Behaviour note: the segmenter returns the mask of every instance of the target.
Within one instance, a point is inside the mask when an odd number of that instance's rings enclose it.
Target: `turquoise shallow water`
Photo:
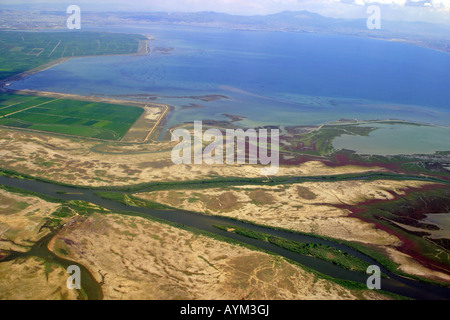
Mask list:
[[[294,125],[316,125],[341,119],[398,119],[449,126],[450,122],[450,96],[448,71],[450,67],[450,54],[401,43],[345,36],[293,33],[236,31],[210,28],[155,26],[150,28],[125,27],[105,30],[112,32],[129,32],[151,35],[156,39],[150,42],[152,50],[149,56],[120,56],[77,58],[56,66],[13,84],[12,88],[41,90],[90,95],[104,95],[146,100],[146,97],[129,95],[158,95],[156,102],[171,104],[176,107],[167,126],[206,119],[227,120],[223,113],[243,116],[242,124],[250,126],[271,125],[289,126]],[[202,101],[191,96],[218,94],[229,96],[231,100]],[[167,54],[163,54],[157,47],[174,48]],[[204,108],[182,108],[192,103]]]
[[[438,151],[446,151],[450,150],[450,128],[446,127],[425,126],[421,126],[402,124],[386,124],[371,124],[363,125],[378,128],[367,136],[347,135],[343,135],[334,139],[333,146],[337,149],[346,149],[353,150],[360,154],[396,155],[405,154],[429,154]]]

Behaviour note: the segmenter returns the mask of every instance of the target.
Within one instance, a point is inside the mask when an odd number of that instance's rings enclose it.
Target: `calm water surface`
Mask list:
[[[401,43],[345,36],[295,33],[238,31],[209,28],[156,26],[152,27],[124,27],[119,29],[109,28],[105,31],[147,34],[156,38],[150,42],[152,52],[147,56],[120,56],[76,58],[14,83],[12,88],[41,90],[89,95],[104,95],[166,103],[176,107],[166,127],[180,123],[206,119],[227,120],[224,113],[247,117],[239,123],[248,126],[271,125],[289,126],[294,125],[316,125],[345,118],[350,119],[396,119],[450,126],[450,96],[448,71],[450,67],[450,54]],[[201,101],[194,96],[227,95],[230,100]],[[414,134],[420,135],[431,134],[426,127],[418,127]],[[191,104],[199,105],[203,108],[182,108]],[[158,100],[150,100],[144,95],[156,95]],[[171,48],[165,54],[157,48]],[[440,149],[440,144],[430,149]]]

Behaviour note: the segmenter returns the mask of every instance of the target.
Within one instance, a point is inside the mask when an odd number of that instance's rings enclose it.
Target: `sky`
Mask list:
[[[292,11],[307,10],[331,17],[342,18],[359,18],[367,16],[366,10],[368,5],[378,5],[385,19],[392,20],[424,21],[450,23],[450,0],[98,0],[94,1],[80,0],[0,0],[0,4],[12,4],[31,3],[38,4],[45,3],[59,5],[63,2],[69,2],[91,10],[110,11],[135,11],[150,12],[154,11],[181,12],[210,11],[223,12],[233,14],[249,15],[258,14],[270,14],[288,10]]]

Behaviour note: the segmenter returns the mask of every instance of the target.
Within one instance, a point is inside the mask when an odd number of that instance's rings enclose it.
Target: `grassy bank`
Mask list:
[[[0,176],[22,179],[41,181],[65,187],[103,191],[113,191],[131,193],[147,192],[168,190],[185,189],[205,189],[237,186],[244,185],[259,185],[270,186],[295,184],[305,182],[332,182],[357,180],[364,181],[384,180],[407,181],[411,181],[415,180],[432,182],[441,184],[450,185],[450,181],[436,177],[432,177],[419,175],[407,175],[391,173],[376,172],[372,172],[356,174],[347,174],[320,176],[288,176],[265,178],[267,177],[255,178],[229,177],[223,178],[212,177],[204,180],[160,182],[152,182],[126,186],[97,187],[87,186],[82,186],[63,183],[42,177],[37,177],[22,173],[13,170],[0,168]]]
[[[444,287],[449,287],[448,284],[427,279],[422,277],[409,274],[399,270],[399,265],[388,258],[385,254],[381,252],[380,248],[374,245],[363,244],[355,241],[348,241],[320,235],[292,230],[273,226],[255,223],[251,221],[238,219],[230,217],[228,219],[256,226],[279,231],[312,237],[344,245],[361,253],[371,258],[391,272],[395,274],[428,284]]]
[[[302,243],[273,236],[243,228],[233,227],[235,226],[215,225],[216,228],[241,235],[247,237],[271,243],[275,245],[295,253],[320,259],[334,264],[340,267],[353,271],[365,273],[369,265],[369,264],[357,258],[351,256],[346,253],[329,246],[313,243]]]

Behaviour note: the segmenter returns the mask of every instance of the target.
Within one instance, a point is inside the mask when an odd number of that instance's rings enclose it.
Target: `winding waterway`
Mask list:
[[[48,249],[48,245],[49,243],[55,235],[56,231],[52,229],[52,232],[39,240],[26,252],[13,252],[1,261],[0,262],[12,261],[19,258],[36,257],[43,259],[46,263],[59,265],[66,269],[73,264],[80,268],[80,272],[82,288],[84,292],[89,300],[101,300],[103,296],[101,288],[99,284],[87,269],[82,265],[76,262],[65,259],[58,256]],[[79,295],[81,299],[83,295],[79,289]]]
[[[381,270],[389,278],[382,278],[381,283],[382,290],[398,294],[415,299],[450,299],[450,289],[431,285],[402,277],[388,271],[373,259],[349,247],[338,243],[309,236],[257,226],[223,217],[206,215],[178,210],[158,210],[127,206],[118,202],[101,198],[94,193],[100,190],[93,190],[61,186],[45,182],[4,177],[0,177],[0,184],[42,194],[63,200],[82,200],[98,205],[114,212],[133,212],[150,216],[159,219],[193,228],[242,242],[279,255],[334,278],[359,282],[365,285],[368,275],[344,269],[329,262],[315,258],[294,253],[270,243],[217,229],[213,225],[226,225],[244,228],[274,236],[303,243],[316,243],[330,246],[347,253],[372,265],[379,265]],[[90,299],[98,299],[102,296],[98,292],[99,286],[89,281],[89,287],[82,287]],[[56,258],[55,262],[65,266],[67,260]],[[29,256],[42,254],[36,250],[28,252]],[[40,244],[48,244],[47,239]],[[53,254],[46,248],[44,252]],[[87,272],[86,268],[81,269]],[[93,276],[84,276],[88,278]]]

